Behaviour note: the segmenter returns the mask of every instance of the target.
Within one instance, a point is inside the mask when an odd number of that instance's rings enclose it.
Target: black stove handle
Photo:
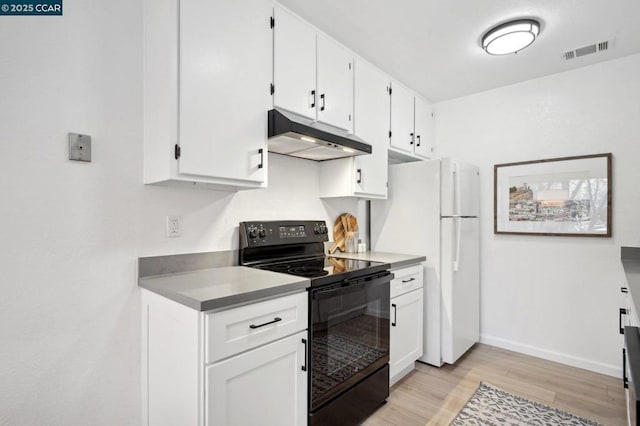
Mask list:
[[[275,317],[274,320],[258,325],[251,324],[249,327],[252,329],[256,329],[267,325],[272,324],[283,320],[279,317]]]
[[[390,282],[394,277],[394,275],[388,271],[382,271],[382,272],[375,274],[363,276],[351,279],[346,279],[334,284],[328,284],[325,286],[320,287],[311,290],[313,299],[314,298],[322,294],[336,291],[346,287],[365,284],[370,285],[379,280],[383,282]]]

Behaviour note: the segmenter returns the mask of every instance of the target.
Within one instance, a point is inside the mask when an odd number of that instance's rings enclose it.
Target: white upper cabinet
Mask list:
[[[206,0],[180,0],[180,137],[181,155],[179,163],[179,172],[187,174],[249,180],[259,183],[265,181],[264,159],[266,155],[266,116],[270,102],[269,95],[270,67],[271,63],[269,18],[272,8],[268,1],[256,0],[237,2],[214,2]]]
[[[372,145],[372,155],[355,156],[356,182],[355,192],[364,196],[369,196],[377,198],[386,198],[387,194],[388,148],[389,143],[390,101],[388,92],[390,85],[390,78],[378,69],[363,60],[357,60],[355,66],[354,133],[366,142]]]
[[[351,53],[324,35],[318,33],[317,40],[317,91],[318,95],[317,114],[318,121],[336,126],[352,132],[353,128],[353,92],[354,88],[353,65],[353,57]]]
[[[273,106],[287,110],[317,121],[344,129],[351,133],[353,129],[353,54],[323,34],[317,34],[316,29],[283,8],[276,5],[274,11],[273,55],[274,59],[273,81],[274,87]]]
[[[411,91],[395,81],[392,82],[391,106],[391,135],[390,146],[408,153],[413,153],[414,137],[414,95]]]
[[[389,142],[390,106],[389,94],[390,78],[379,70],[365,61],[357,58],[354,64],[354,134],[372,146],[372,153],[368,155],[360,155],[355,157],[322,162],[320,168],[320,193],[322,198],[337,197],[356,197],[372,199],[385,199],[387,195],[387,183],[388,161],[387,154]]]
[[[433,157],[433,130],[433,110],[431,105],[426,101],[416,95],[415,100],[415,154],[428,158]]]
[[[267,0],[251,0],[240,2],[213,2],[205,0],[145,0],[144,33],[144,183],[199,185],[220,189],[247,189],[267,186],[267,112],[271,105],[270,91],[272,62],[271,50],[272,36],[269,23],[273,5]]]
[[[273,105],[304,116],[316,120],[316,32],[314,28],[279,6],[275,6],[274,13],[273,55],[274,59],[273,82],[274,86]]]
[[[424,158],[433,158],[433,112],[431,104],[394,80],[392,84],[391,105],[391,125],[390,158],[397,162],[418,161]]]

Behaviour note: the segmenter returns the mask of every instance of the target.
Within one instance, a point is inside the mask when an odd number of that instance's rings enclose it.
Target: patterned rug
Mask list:
[[[475,392],[451,424],[451,426],[479,426],[512,425],[516,426],[533,425],[564,426],[573,425],[602,426],[600,424],[548,406],[514,395],[485,383],[481,383],[479,388]]]

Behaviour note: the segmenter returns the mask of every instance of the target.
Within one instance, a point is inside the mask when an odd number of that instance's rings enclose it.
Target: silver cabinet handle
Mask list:
[[[402,283],[406,283],[411,282],[416,280],[416,278],[414,277],[411,278],[406,280],[402,280]]]

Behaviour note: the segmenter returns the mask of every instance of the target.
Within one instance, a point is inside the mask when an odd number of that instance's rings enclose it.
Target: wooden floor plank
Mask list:
[[[483,381],[517,395],[611,426],[626,426],[625,396],[621,380],[591,372],[495,347],[478,344],[455,364],[438,367],[417,363],[415,371],[392,387],[389,401],[364,422],[365,426],[448,426]]]

